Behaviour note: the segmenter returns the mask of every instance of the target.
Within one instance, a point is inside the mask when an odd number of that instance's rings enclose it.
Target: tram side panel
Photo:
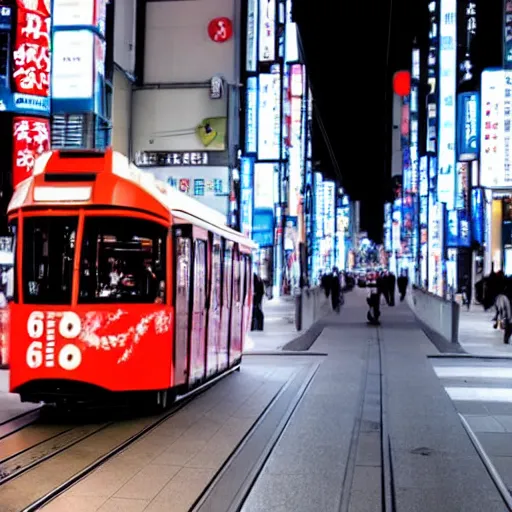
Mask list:
[[[123,305],[115,306],[77,307],[72,311],[67,306],[39,306],[11,304],[12,318],[11,337],[14,341],[11,351],[10,390],[27,397],[42,392],[45,382],[54,381],[85,383],[112,392],[156,390],[168,388],[171,369],[171,344],[173,328],[171,308],[144,304],[135,306]]]

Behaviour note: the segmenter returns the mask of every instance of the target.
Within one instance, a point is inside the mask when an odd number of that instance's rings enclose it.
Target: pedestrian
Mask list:
[[[389,304],[391,307],[395,306],[395,295],[396,281],[396,277],[391,271],[388,276],[388,288],[389,300]]]
[[[402,303],[405,298],[407,290],[408,284],[408,278],[405,271],[402,271],[402,273],[398,279],[397,278],[397,283],[400,296],[400,300]]]
[[[254,272],[253,281],[253,312],[251,330],[256,331],[263,331],[264,327],[264,315],[262,309],[262,304],[263,298],[265,294],[265,288],[262,279]]]
[[[333,270],[331,276],[330,282],[331,300],[333,312],[334,311],[338,313],[340,312],[340,296],[341,292],[340,281],[339,273],[337,267],[333,267]]]
[[[503,340],[504,344],[509,344],[510,338],[512,334],[512,309],[510,301],[507,295],[509,290],[507,288],[503,288],[496,298],[495,304],[496,312],[494,319],[494,324],[493,326],[496,330],[498,327],[503,330],[504,334]]]

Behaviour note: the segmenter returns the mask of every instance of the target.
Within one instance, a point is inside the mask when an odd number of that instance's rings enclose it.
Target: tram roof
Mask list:
[[[110,173],[120,178],[133,183],[141,188],[166,208],[172,215],[200,226],[213,231],[248,246],[257,247],[254,243],[242,234],[226,226],[226,217],[219,212],[176,190],[166,183],[158,179],[150,172],[142,170],[129,161],[126,156],[109,148],[105,151],[91,150],[55,150],[44,153],[36,160],[32,177],[20,183],[16,189],[8,209],[8,212],[21,207],[35,178],[40,175],[59,173],[65,174]],[[55,203],[84,202],[76,198],[63,198],[55,199]],[[92,159],[87,163],[88,158]]]

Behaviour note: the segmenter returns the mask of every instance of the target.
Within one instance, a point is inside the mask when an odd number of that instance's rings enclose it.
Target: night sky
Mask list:
[[[362,228],[368,231],[370,237],[379,243],[382,239],[383,207],[385,200],[390,198],[392,77],[396,70],[410,68],[412,42],[419,23],[419,4],[427,4],[418,0],[372,0],[365,2],[334,2],[330,0],[294,0],[294,17],[299,27],[303,53],[308,70],[315,104],[319,118],[313,127],[315,159],[321,161],[321,168],[328,177],[341,179],[342,185],[351,198],[362,201]],[[323,141],[325,132],[330,142],[331,150]],[[332,163],[331,152],[335,155],[337,166]]]

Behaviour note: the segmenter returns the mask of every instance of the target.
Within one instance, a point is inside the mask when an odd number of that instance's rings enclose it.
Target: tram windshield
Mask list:
[[[24,221],[23,242],[23,274],[24,302],[30,304],[70,304],[72,295],[73,267],[78,217],[26,217]]]
[[[154,303],[162,302],[165,298],[165,252],[167,229],[153,222],[134,218],[118,217],[88,217],[85,221],[81,255],[79,294],[79,303],[117,302]]]

